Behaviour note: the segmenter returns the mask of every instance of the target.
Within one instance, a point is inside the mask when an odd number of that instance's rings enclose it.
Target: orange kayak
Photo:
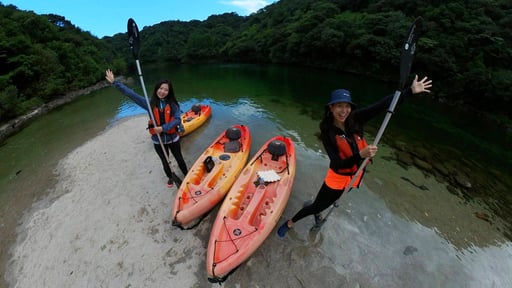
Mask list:
[[[250,150],[250,146],[251,140],[249,128],[243,125],[234,125],[221,133],[213,142],[198,158],[184,178],[177,192],[172,211],[172,225],[187,229],[198,221],[222,200],[247,162]]]
[[[227,194],[219,210],[212,228],[208,245],[206,263],[209,282],[223,282],[232,271],[249,258],[264,241],[272,231],[281,217],[290,196],[296,169],[296,158],[294,144],[290,138],[280,136],[276,136],[267,141],[255,155],[241,173]]]
[[[211,115],[211,105],[201,104],[198,103],[193,105],[190,109],[181,115],[181,121],[184,127],[184,132],[181,133],[181,136],[185,136],[195,130],[207,121]]]

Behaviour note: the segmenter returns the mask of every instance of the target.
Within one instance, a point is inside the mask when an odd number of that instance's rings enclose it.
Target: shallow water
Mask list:
[[[506,210],[508,201],[497,202],[488,190],[468,199],[448,190],[443,182],[413,167],[405,168],[396,163],[392,148],[384,140],[361,189],[344,196],[320,233],[309,233],[312,219],[301,220],[284,240],[271,236],[249,261],[238,269],[225,284],[228,288],[250,283],[255,287],[273,287],[277,282],[282,287],[318,287],[318,283],[349,287],[510,287],[512,279],[507,273],[512,269],[509,224],[504,216],[511,214],[510,207],[503,214],[495,213],[499,209]],[[389,92],[384,85],[376,85],[372,90],[359,79],[348,77],[342,81],[332,73],[304,75],[303,71],[249,66],[226,65],[221,67],[171,68],[176,92],[184,110],[200,100],[213,106],[213,118],[197,131],[183,139],[183,150],[187,162],[191,163],[220,131],[236,122],[250,126],[253,140],[252,154],[272,135],[281,134],[292,137],[296,144],[298,165],[293,194],[283,215],[290,218],[302,205],[303,201],[313,197],[320,186],[326,170],[327,160],[314,136],[325,96],[338,82],[353,83],[349,89],[365,94]],[[59,160],[76,147],[119,119],[144,112],[117,94],[113,88],[107,88],[78,100],[37,120],[20,133],[10,138],[1,148],[0,185],[1,225],[3,266],[7,259],[6,251],[18,236],[14,230],[21,216],[34,200],[45,196],[55,183],[53,171]],[[392,118],[386,135],[424,139],[426,131],[412,127],[412,122],[400,115],[420,115],[412,102],[412,112],[402,109]],[[436,132],[441,134],[456,131],[460,139],[470,139],[471,133],[449,125],[449,120],[438,119],[427,124],[440,127]],[[192,233],[206,245],[209,225],[213,220],[210,216]],[[146,83],[152,83],[170,72],[168,67],[149,68]],[[496,164],[495,171],[506,169],[506,160],[495,161],[495,154],[501,153],[499,148],[488,149],[487,159]],[[495,193],[505,194],[506,185],[498,179],[489,179],[497,184]],[[206,284],[202,270],[197,268],[198,288]],[[482,214],[489,215],[488,219],[475,217]],[[465,150],[472,141],[463,141]],[[458,143],[451,138],[442,143]],[[381,123],[375,120],[373,131]],[[472,152],[484,148],[470,147]],[[459,153],[458,146],[452,148]]]

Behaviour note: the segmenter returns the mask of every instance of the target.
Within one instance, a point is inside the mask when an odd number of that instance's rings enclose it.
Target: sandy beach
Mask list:
[[[12,251],[13,257],[8,266],[7,279],[11,287],[192,287],[198,281],[195,275],[202,267],[198,264],[204,261],[204,243],[192,234],[170,228],[170,209],[176,188],[170,189],[165,186],[166,180],[148,136],[141,137],[141,123],[146,122],[145,117],[136,117],[124,121],[83,145],[63,159],[58,166],[59,182],[50,197],[37,203],[26,216],[21,226],[17,242]]]

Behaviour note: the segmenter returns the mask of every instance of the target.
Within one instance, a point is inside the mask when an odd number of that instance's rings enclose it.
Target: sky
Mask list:
[[[14,5],[20,10],[32,11],[37,14],[56,14],[64,17],[74,25],[84,31],[88,31],[95,36],[100,38],[126,32],[128,19],[133,18],[141,31],[143,27],[157,24],[163,21],[176,20],[186,21],[195,20],[205,20],[212,15],[234,12],[241,16],[247,16],[270,4],[279,0],[142,0],[138,1],[130,0],[90,0],[86,1],[80,0],[0,0],[3,5]]]

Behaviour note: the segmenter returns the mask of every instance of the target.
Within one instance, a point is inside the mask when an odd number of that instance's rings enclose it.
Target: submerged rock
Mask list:
[[[460,175],[456,175],[454,179],[456,180],[457,184],[465,188],[470,189],[472,188],[472,185],[468,178],[466,176],[462,175],[458,174]]]
[[[413,253],[418,252],[418,249],[416,247],[409,245],[405,248],[405,249],[403,253],[403,254],[407,256],[408,255],[412,255]]]

